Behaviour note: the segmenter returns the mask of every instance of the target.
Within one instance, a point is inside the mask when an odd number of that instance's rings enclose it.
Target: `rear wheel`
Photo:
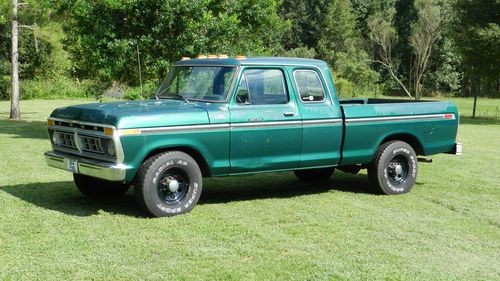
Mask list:
[[[408,143],[401,141],[391,141],[381,145],[378,149],[374,160],[368,169],[368,174],[371,184],[378,192],[390,195],[403,194],[409,192],[415,183],[417,174],[417,158],[414,150]]]
[[[121,196],[126,193],[130,186],[130,185],[119,182],[113,182],[91,177],[86,175],[78,174],[73,174],[75,184],[80,192],[84,195],[88,197],[116,197]]]
[[[336,168],[319,168],[317,169],[316,169],[295,170],[294,173],[300,180],[305,181],[323,181],[329,179],[334,172]]]
[[[136,199],[143,208],[152,215],[157,217],[170,216],[186,213],[192,210],[198,201],[202,191],[202,173],[196,161],[186,153],[178,151],[171,151],[156,155],[150,158],[143,163],[137,175],[135,186]]]

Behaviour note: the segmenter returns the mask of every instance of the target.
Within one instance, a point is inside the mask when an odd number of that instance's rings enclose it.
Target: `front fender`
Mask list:
[[[186,147],[197,151],[205,160],[212,175],[224,175],[228,173],[229,169],[229,129],[223,131],[172,133],[146,135],[122,136],[121,138],[124,154],[124,163],[130,168],[127,172],[126,179],[127,183],[133,180],[140,166],[147,157],[153,152],[157,150],[164,150],[172,147]]]

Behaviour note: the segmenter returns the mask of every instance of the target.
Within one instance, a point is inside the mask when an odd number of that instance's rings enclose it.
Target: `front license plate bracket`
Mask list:
[[[68,159],[64,159],[64,161],[66,164],[66,169],[71,172],[76,173],[78,173],[78,161],[76,160]]]

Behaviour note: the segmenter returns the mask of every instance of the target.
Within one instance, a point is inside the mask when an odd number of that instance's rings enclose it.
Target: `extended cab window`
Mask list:
[[[295,70],[294,73],[294,77],[301,100],[305,102],[323,101],[325,97],[325,94],[319,77],[316,71],[310,70]]]
[[[255,105],[270,104],[284,104],[288,103],[289,99],[286,87],[285,86],[285,80],[283,72],[277,69],[246,69],[243,74],[239,84],[236,96],[236,102],[239,104],[251,104]]]

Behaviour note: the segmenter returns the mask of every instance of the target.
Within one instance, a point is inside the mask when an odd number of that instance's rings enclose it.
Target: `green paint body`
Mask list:
[[[182,100],[154,100],[100,103],[80,105],[56,109],[50,116],[55,118],[111,125],[118,129],[151,128],[196,125],[228,124],[224,127],[179,131],[167,131],[155,133],[121,136],[125,164],[128,168],[125,181],[129,182],[133,180],[140,165],[147,157],[158,151],[181,148],[195,151],[202,156],[208,167],[211,176],[224,176],[238,174],[371,163],[378,146],[386,139],[397,136],[410,137],[419,144],[421,156],[452,151],[455,144],[458,126],[458,110],[452,102],[417,102],[361,99],[340,101],[336,95],[334,83],[326,63],[318,60],[283,58],[251,58],[240,60],[230,59],[197,59],[177,62],[176,65],[211,65],[236,66],[238,70],[227,100],[223,102],[186,102]],[[235,99],[236,88],[243,72],[246,68],[270,68],[283,70],[290,99],[287,104],[261,105],[238,105]],[[319,75],[326,97],[324,102],[305,103],[300,100],[292,72],[298,69],[306,69],[314,71]],[[434,116],[441,114],[453,114],[454,118],[414,118],[387,120],[388,117]],[[306,122],[326,119],[339,121],[334,123],[310,124]],[[386,118],[379,120],[366,119],[362,122],[349,122],[360,118]],[[284,125],[268,126],[259,126],[268,122],[279,122]],[[248,124],[250,120],[258,120],[253,127],[237,126]],[[294,113],[286,117],[284,113]]]

